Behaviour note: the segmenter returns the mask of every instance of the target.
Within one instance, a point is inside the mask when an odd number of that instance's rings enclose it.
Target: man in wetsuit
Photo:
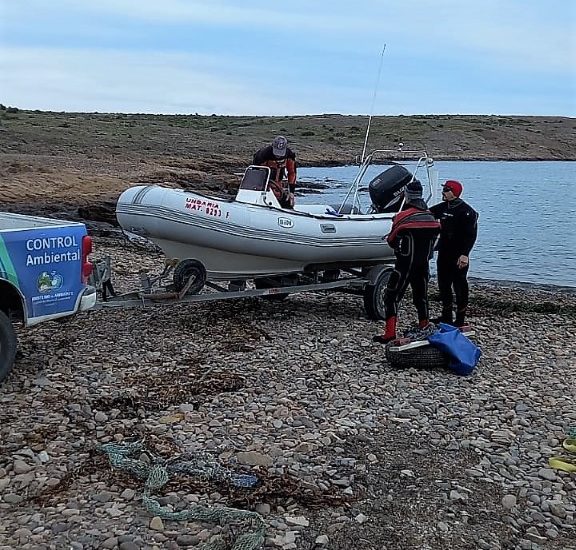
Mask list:
[[[409,284],[412,288],[413,302],[417,310],[420,329],[428,328],[429,322],[428,293],[429,269],[429,261],[432,256],[434,244],[441,226],[428,209],[426,203],[422,198],[422,185],[418,180],[414,180],[407,185],[405,192],[405,203],[402,210],[394,216],[392,227],[387,237],[387,242],[394,250],[396,259],[394,269],[389,278],[384,299],[386,322],[384,334],[373,337],[374,341],[385,343],[395,340],[398,309],[399,304]]]
[[[440,220],[441,228],[440,237],[437,247],[437,272],[438,284],[442,305],[442,314],[434,322],[444,322],[460,327],[465,326],[465,319],[469,296],[469,288],[467,278],[469,266],[469,256],[477,237],[477,227],[478,213],[470,206],[460,198],[463,190],[462,184],[455,180],[448,180],[443,184],[442,196],[443,202],[429,208],[435,218]],[[453,298],[456,302],[456,315],[454,320],[453,313]]]
[[[269,167],[271,171],[270,176],[270,182],[271,188],[279,202],[282,208],[294,209],[294,196],[296,181],[296,159],[295,154],[288,146],[287,139],[283,136],[277,136],[270,145],[262,148],[255,153],[253,159],[253,164]],[[287,181],[283,180],[287,176]]]

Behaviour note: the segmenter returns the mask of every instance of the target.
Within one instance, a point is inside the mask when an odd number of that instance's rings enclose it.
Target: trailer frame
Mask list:
[[[91,282],[98,292],[98,300],[93,309],[117,309],[139,307],[145,308],[157,305],[170,305],[258,297],[280,301],[292,294],[307,292],[340,292],[362,296],[367,316],[374,320],[384,320],[384,294],[389,275],[392,271],[392,263],[385,262],[369,266],[331,266],[327,269],[292,274],[285,276],[257,276],[250,278],[225,282],[206,280],[204,272],[200,281],[190,276],[180,288],[175,283],[175,270],[181,262],[166,260],[163,271],[156,275],[151,275],[146,271],[139,271],[140,287],[121,294],[115,292],[112,282],[111,258],[108,256],[101,260],[94,261]],[[337,272],[335,280],[326,280],[327,274],[333,276]],[[202,288],[197,290],[199,281]]]

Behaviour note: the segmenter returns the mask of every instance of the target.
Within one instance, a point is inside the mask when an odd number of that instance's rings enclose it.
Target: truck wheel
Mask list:
[[[202,263],[196,260],[187,259],[178,263],[173,274],[173,281],[176,292],[179,292],[184,289],[189,279],[193,279],[187,293],[188,294],[196,294],[200,292],[204,286],[206,281],[206,270]]]
[[[0,310],[0,383],[8,376],[13,366],[16,354],[17,346],[17,337],[12,324],[10,320],[4,312]]]
[[[381,270],[377,275],[373,281],[365,285],[363,297],[365,310],[369,319],[374,320],[384,320],[385,316],[384,297],[388,280],[393,269],[386,268]]]

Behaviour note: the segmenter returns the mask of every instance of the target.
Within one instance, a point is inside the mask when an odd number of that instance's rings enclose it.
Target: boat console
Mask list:
[[[263,166],[251,165],[246,170],[236,196],[236,202],[251,204],[262,206],[267,206],[280,209],[280,205],[269,185],[270,172],[270,168]]]

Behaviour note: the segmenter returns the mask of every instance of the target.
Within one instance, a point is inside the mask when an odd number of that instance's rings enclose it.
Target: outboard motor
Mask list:
[[[368,187],[371,200],[374,208],[378,213],[397,212],[403,197],[403,189],[413,178],[412,173],[401,165],[394,165],[378,175],[370,182]]]

